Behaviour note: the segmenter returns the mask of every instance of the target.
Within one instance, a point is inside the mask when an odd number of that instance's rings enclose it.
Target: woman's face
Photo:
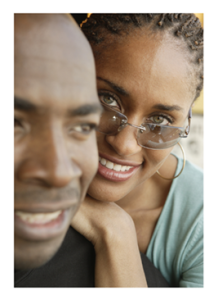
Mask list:
[[[169,125],[183,127],[187,125],[187,115],[195,95],[195,89],[190,82],[193,77],[192,72],[192,67],[189,63],[188,51],[175,46],[173,46],[174,38],[166,35],[164,39],[160,35],[142,34],[136,35],[136,30],[133,35],[127,36],[122,43],[115,43],[104,48],[96,58],[97,84],[100,101],[125,114],[128,118],[128,122],[140,126],[147,117],[152,122],[164,125]],[[123,198],[139,186],[143,182],[155,174],[155,173],[162,165],[173,149],[157,150],[146,149],[139,146],[136,139],[137,129],[128,126],[114,136],[108,136],[97,132],[98,149],[100,158],[104,158],[99,164],[98,172],[90,186],[88,194],[98,200],[115,202]],[[127,170],[129,166],[133,167]]]

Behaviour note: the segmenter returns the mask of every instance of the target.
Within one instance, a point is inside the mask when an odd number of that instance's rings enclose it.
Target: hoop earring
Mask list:
[[[183,156],[183,165],[181,170],[177,175],[172,178],[167,178],[163,176],[158,172],[160,171],[156,171],[157,174],[162,178],[168,180],[172,180],[180,176],[185,166],[186,160],[185,152],[183,148],[179,142],[178,145],[179,145],[181,150],[182,150]]]

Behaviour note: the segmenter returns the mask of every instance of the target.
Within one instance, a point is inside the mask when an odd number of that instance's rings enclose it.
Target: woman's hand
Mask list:
[[[105,202],[99,201],[94,199],[89,196],[86,196],[78,211],[71,222],[71,226],[79,232],[84,236],[96,247],[101,243],[101,239],[111,238],[115,239],[116,237],[119,238],[127,233],[127,232],[132,231],[132,233],[135,233],[135,229],[133,221],[129,214],[128,214],[120,207],[116,203]]]
[[[114,203],[104,202],[95,200],[91,197],[87,196],[70,224],[94,245],[96,254],[95,279],[95,287],[147,287],[147,283],[142,265],[141,260],[134,223],[131,217],[120,207]]]

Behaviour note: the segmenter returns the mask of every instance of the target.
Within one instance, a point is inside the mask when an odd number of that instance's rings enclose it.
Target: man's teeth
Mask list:
[[[52,213],[27,213],[19,211],[16,211],[15,214],[21,219],[26,222],[34,224],[44,224],[49,222],[55,219],[61,214],[62,210],[57,211]]]
[[[107,160],[104,158],[99,157],[99,162],[104,166],[109,169],[114,169],[112,170],[124,172],[129,170],[130,169],[134,167],[132,166],[125,166],[113,163],[111,161]]]

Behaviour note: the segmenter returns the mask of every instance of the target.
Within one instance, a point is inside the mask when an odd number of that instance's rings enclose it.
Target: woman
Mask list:
[[[203,30],[199,21],[194,14],[93,14],[82,24],[82,29],[90,42],[95,57],[99,98],[104,108],[97,134],[99,154],[99,167],[98,172],[89,188],[87,196],[71,225],[93,243],[96,253],[96,286],[109,286],[146,287],[147,285],[141,262],[139,250],[146,255],[161,272],[171,286],[190,287],[203,287],[203,216],[202,212],[203,202],[203,176],[201,171],[191,164],[170,154],[174,146],[179,143],[180,139],[188,137],[191,121],[191,108],[203,85]]]

